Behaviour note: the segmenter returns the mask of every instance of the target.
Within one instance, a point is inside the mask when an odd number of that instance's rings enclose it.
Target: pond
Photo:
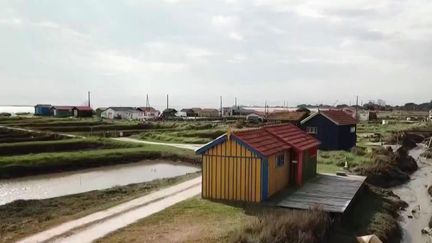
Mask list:
[[[43,199],[80,193],[95,190],[107,189],[116,186],[121,186],[136,183],[147,182],[156,179],[169,178],[199,171],[200,167],[185,163],[161,161],[143,161],[136,163],[101,167],[71,172],[56,173],[45,175],[27,177],[14,179],[0,180],[0,205],[2,205],[20,199]]]

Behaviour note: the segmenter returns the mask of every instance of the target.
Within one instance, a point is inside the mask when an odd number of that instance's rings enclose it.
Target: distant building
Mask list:
[[[187,113],[182,111],[177,111],[175,115],[175,117],[182,118],[186,118],[187,117]]]
[[[96,112],[96,117],[100,118],[102,114],[102,112],[108,109],[107,107],[101,107],[97,108],[95,112]]]
[[[432,120],[432,110],[430,110],[429,113],[429,120]]]
[[[72,108],[72,112],[74,117],[92,117],[94,112],[92,108],[87,106],[77,106]]]
[[[365,110],[363,111],[359,111],[357,116],[360,121],[374,121],[378,120],[377,113],[378,112],[374,111]]]
[[[355,146],[356,146],[356,128],[357,120],[352,117],[352,116],[341,110],[327,110],[325,111],[320,111],[313,114],[301,122],[301,126],[307,133],[312,135],[316,138],[321,141],[320,149],[327,150],[348,150]]]
[[[144,115],[146,119],[154,119],[160,116],[160,111],[155,109],[156,108],[150,107],[138,107],[137,110],[144,112]]]
[[[34,115],[39,116],[51,116],[51,107],[53,107],[49,104],[38,104],[34,107],[35,109]]]
[[[299,126],[301,121],[307,117],[308,113],[307,112],[287,111],[279,111],[268,114],[267,119],[268,121],[286,123],[291,123],[297,126]]]
[[[264,122],[264,117],[258,114],[254,113],[250,114],[246,116],[246,120],[247,122],[256,124]]]
[[[144,120],[145,118],[144,112],[136,109],[137,108],[131,107],[110,107],[101,113],[101,117],[103,118],[110,119],[115,119],[134,120]]]
[[[75,107],[71,106],[52,106],[51,109],[51,114],[55,117],[71,117],[73,115],[72,110]]]
[[[165,119],[170,118],[175,118],[177,113],[177,110],[172,108],[168,108],[164,110],[163,111],[161,115],[161,117]]]
[[[234,106],[232,107],[224,107],[223,110],[222,115],[225,117],[245,117],[250,114],[256,113],[256,111],[251,109],[246,109],[242,107],[238,106]]]
[[[215,109],[207,108],[203,109],[202,109],[198,112],[198,116],[200,117],[215,118],[220,116],[220,114],[219,110]]]
[[[199,108],[185,108],[181,110],[181,112],[185,112],[187,117],[198,117],[198,112],[202,110]]]

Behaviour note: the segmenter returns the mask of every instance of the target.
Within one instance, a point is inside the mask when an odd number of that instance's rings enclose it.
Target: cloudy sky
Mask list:
[[[220,0],[121,0],[79,0],[69,1],[47,0],[0,0],[0,105],[41,103],[62,104],[80,104],[85,101],[88,90],[92,91],[94,106],[121,105],[145,105],[145,95],[149,93],[151,105],[161,108],[168,93],[173,107],[201,106],[218,107],[220,94],[224,97],[224,105],[231,105],[237,95],[241,104],[263,105],[266,99],[270,105],[309,103],[354,103],[356,94],[364,101],[381,98],[392,104],[429,101],[432,97],[432,1],[428,0],[261,0]]]

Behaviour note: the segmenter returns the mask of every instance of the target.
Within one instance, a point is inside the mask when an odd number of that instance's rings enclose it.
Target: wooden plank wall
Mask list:
[[[269,161],[268,166],[269,164],[269,170],[268,195],[269,197],[273,195],[288,186],[289,180],[289,167],[290,161],[289,154],[290,153],[286,152],[284,154],[285,158],[285,162],[283,166],[279,167],[277,165],[277,158],[278,154],[269,157]]]
[[[261,201],[261,159],[256,155],[243,146],[232,140],[229,140],[208,150],[203,156],[203,186],[202,195],[204,198],[224,200],[259,202]]]

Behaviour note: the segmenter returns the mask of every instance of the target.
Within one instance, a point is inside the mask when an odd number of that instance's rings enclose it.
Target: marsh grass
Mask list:
[[[329,214],[318,209],[313,209],[305,211],[295,210],[280,209],[278,210],[273,210],[254,220],[242,229],[243,230],[234,235],[233,242],[249,243],[256,242],[268,243],[277,242],[301,242],[306,243],[325,242],[331,225],[331,220]]]

